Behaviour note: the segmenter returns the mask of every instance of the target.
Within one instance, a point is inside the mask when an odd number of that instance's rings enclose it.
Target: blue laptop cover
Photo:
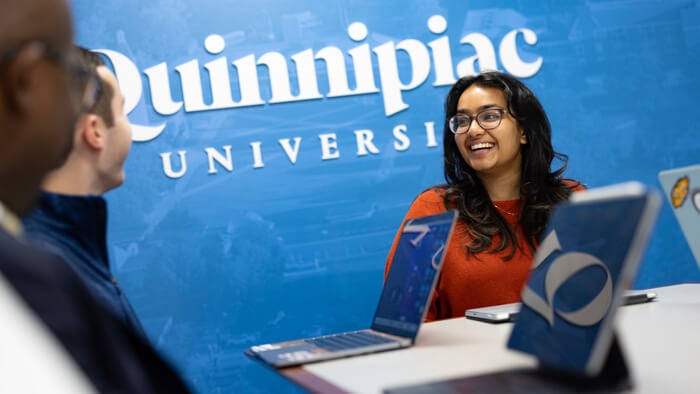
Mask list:
[[[537,251],[530,277],[521,295],[522,306],[508,342],[509,348],[536,356],[542,366],[566,371],[574,374],[593,376],[600,371],[610,346],[613,335],[612,319],[617,308],[622,302],[624,290],[628,288],[643,254],[660,205],[659,193],[635,182],[595,189],[579,194],[570,201],[557,206],[553,211],[544,237]]]

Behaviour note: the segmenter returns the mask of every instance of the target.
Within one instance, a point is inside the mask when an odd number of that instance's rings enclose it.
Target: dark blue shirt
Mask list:
[[[107,219],[107,208],[105,199],[100,196],[72,196],[43,192],[34,210],[23,218],[25,236],[35,243],[65,260],[76,272],[99,303],[139,334],[145,338],[145,333],[140,322],[126,296],[111,273],[106,243]]]

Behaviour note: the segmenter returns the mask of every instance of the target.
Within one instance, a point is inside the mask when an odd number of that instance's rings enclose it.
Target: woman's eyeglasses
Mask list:
[[[503,119],[506,111],[502,108],[489,108],[479,112],[474,116],[470,116],[462,113],[452,116],[449,121],[449,129],[455,134],[463,134],[468,132],[474,119],[483,130],[490,130],[498,127]]]

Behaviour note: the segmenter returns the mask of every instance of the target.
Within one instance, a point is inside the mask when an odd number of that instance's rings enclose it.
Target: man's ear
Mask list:
[[[88,113],[83,115],[81,118],[82,139],[85,144],[92,149],[97,150],[104,150],[105,142],[104,138],[105,136],[103,124],[97,115]]]
[[[40,83],[32,72],[41,56],[41,49],[37,46],[30,46],[19,50],[19,51],[8,64],[4,77],[7,85],[6,94],[7,105],[13,110],[23,114],[29,113],[37,99],[35,95],[38,89],[35,89]]]

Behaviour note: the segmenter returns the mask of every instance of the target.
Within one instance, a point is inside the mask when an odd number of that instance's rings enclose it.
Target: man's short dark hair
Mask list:
[[[111,86],[105,83],[103,79],[97,74],[97,67],[107,65],[100,55],[76,44],[76,48],[79,54],[80,59],[93,70],[98,77],[100,84],[100,89],[94,106],[87,113],[93,113],[101,117],[107,126],[110,127],[114,124],[114,115],[111,106],[111,102],[114,96],[114,92]]]

